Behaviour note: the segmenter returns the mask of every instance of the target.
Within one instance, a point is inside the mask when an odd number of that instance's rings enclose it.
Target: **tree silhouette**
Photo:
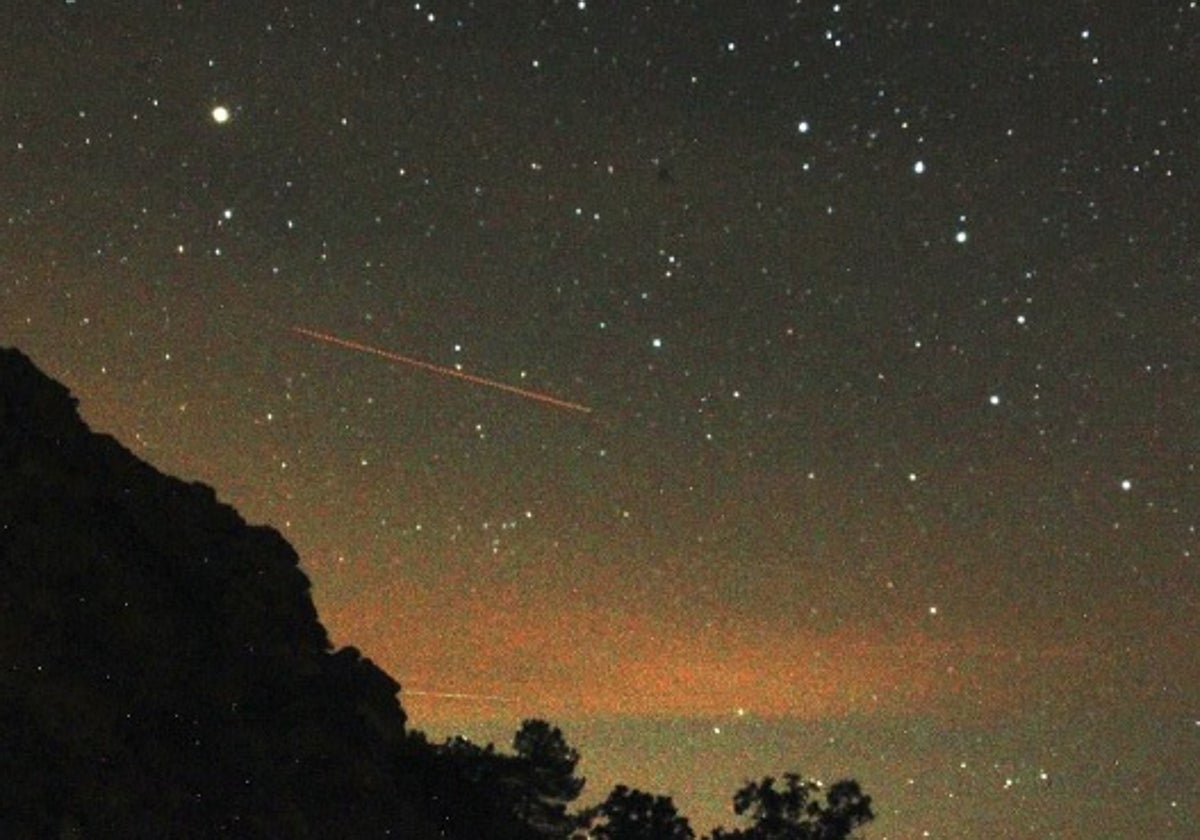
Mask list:
[[[836,840],[850,836],[858,827],[872,820],[874,816],[871,806],[871,797],[863,793],[858,783],[853,780],[842,780],[832,785],[826,795],[826,805],[821,809],[818,819],[821,840]]]
[[[567,814],[566,807],[578,797],[584,786],[584,780],[574,775],[580,757],[578,752],[568,745],[560,729],[542,720],[525,720],[513,739],[517,756],[506,779],[513,792],[515,813],[541,835],[548,838],[568,835],[576,820]]]
[[[692,840],[695,836],[686,818],[680,815],[670,797],[654,795],[618,784],[604,802],[583,814],[581,821],[587,837],[593,840]]]
[[[776,787],[775,777],[764,777],[761,782],[749,782],[735,794],[733,801],[735,814],[749,817],[751,824],[748,828],[729,831],[719,829],[713,833],[713,840],[845,840],[858,827],[873,819],[870,797],[863,794],[857,782],[852,780],[839,781],[830,787],[823,803],[812,796],[823,789],[817,782],[802,779],[796,773],[784,774],[782,787]]]
[[[469,840],[567,840],[579,821],[566,807],[578,797],[585,781],[573,775],[580,756],[566,741],[561,730],[541,720],[526,720],[514,737],[515,754],[500,753],[491,743],[483,747],[461,737],[452,738],[439,745],[430,745],[421,733],[411,733],[398,750],[397,769],[408,781],[405,787],[414,790],[429,823],[437,827],[441,837]]]

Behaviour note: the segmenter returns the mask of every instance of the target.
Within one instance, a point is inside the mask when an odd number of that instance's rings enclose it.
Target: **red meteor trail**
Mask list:
[[[393,361],[409,365],[437,374],[457,378],[474,384],[487,386],[558,408],[588,414],[592,412],[591,408],[577,403],[566,401],[545,393],[529,390],[464,372],[459,370],[434,364],[331,335],[297,326],[291,326],[292,331],[300,335],[353,350],[378,356]]]

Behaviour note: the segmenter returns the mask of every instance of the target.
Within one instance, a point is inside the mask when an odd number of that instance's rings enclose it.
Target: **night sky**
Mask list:
[[[210,484],[250,520],[276,526],[298,550],[334,641],[358,646],[400,681],[411,724],[439,738],[454,733],[506,744],[524,716],[549,718],[582,753],[591,798],[619,782],[671,795],[700,831],[729,820],[729,798],[744,779],[789,770],[828,780],[853,775],[877,801],[870,838],[1194,838],[1200,817],[1200,6],[1195,2],[439,2],[74,2],[7,4],[0,39],[0,344],[19,347],[76,393],[85,419],[164,471]]]

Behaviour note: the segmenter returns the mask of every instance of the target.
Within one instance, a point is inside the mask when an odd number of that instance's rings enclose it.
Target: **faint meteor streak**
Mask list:
[[[401,695],[431,697],[441,699],[464,700],[501,703],[512,703],[515,699],[496,695],[479,694],[459,692],[425,691],[401,689]]]
[[[473,384],[486,386],[561,409],[590,414],[594,410],[581,404],[564,400],[545,393],[519,387],[465,372],[454,368],[438,365],[329,334],[297,326],[291,326],[292,331],[303,336],[356,351],[378,356],[388,360],[405,364],[433,373],[463,380]]]

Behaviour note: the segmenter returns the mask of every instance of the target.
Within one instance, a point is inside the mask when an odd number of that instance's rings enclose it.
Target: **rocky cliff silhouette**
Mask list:
[[[432,835],[396,768],[405,735],[397,683],[352,648],[333,649],[310,598],[310,585],[290,545],[271,528],[250,526],[207,487],[163,475],[108,436],[92,433],[80,419],[72,396],[18,351],[0,349],[0,778],[0,837],[416,837]]]

